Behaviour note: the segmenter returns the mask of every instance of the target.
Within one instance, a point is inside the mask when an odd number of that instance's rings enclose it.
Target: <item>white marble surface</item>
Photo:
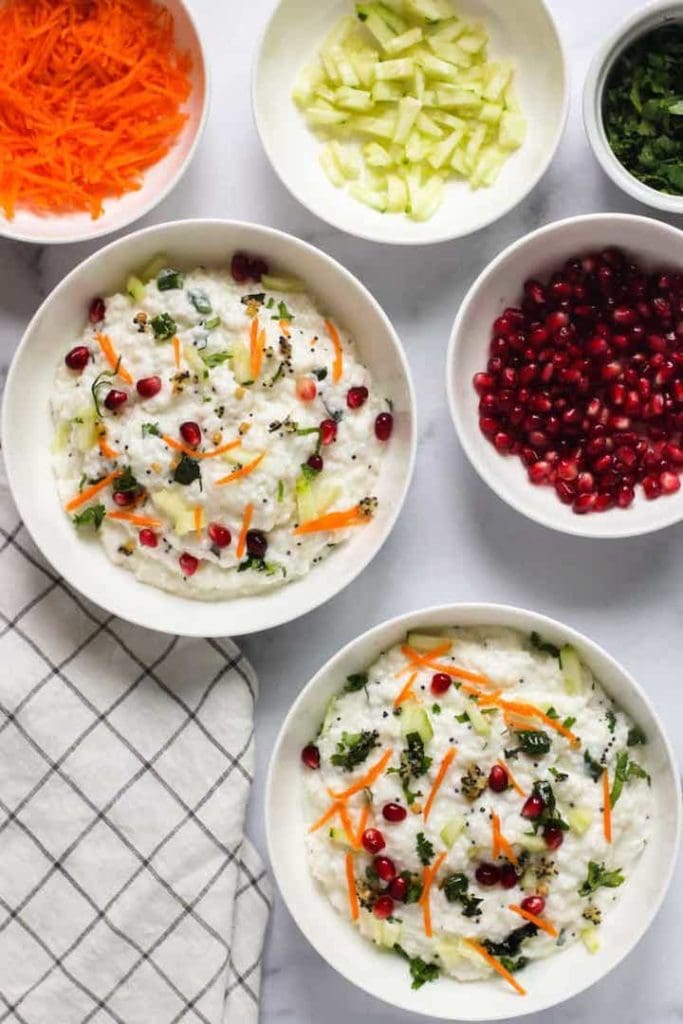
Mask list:
[[[506,244],[539,225],[567,215],[598,210],[647,212],[618,192],[600,172],[587,147],[580,118],[580,88],[592,51],[619,18],[643,5],[639,0],[550,0],[568,48],[573,84],[573,100],[567,133],[549,174],[524,204],[492,228],[462,242],[413,251],[378,247],[340,234],[308,215],[284,190],[266,162],[253,127],[250,108],[250,64],[273,0],[193,0],[205,38],[214,77],[213,107],[204,142],[185,180],[145,223],[199,215],[255,220],[292,232],[324,248],[364,280],[386,308],[403,338],[416,383],[421,427],[417,471],[405,509],[389,542],[366,573],[336,600],[297,623],[243,642],[262,679],[257,728],[259,746],[258,769],[250,816],[252,835],[264,850],[263,789],[266,765],[280,721],[301,686],[336,649],[369,626],[406,610],[448,601],[486,600],[508,602],[541,610],[586,631],[623,661],[647,687],[667,723],[680,760],[683,756],[683,704],[680,693],[683,652],[683,526],[643,539],[601,544],[562,537],[532,524],[501,504],[474,475],[458,446],[445,404],[443,355],[457,304],[476,274]],[[680,866],[669,899],[648,936],[616,972],[583,996],[534,1018],[534,1024],[588,1024],[603,1018],[627,1024],[674,1024],[683,1020],[681,893],[683,873]],[[299,933],[282,904],[277,901],[266,956],[262,1017],[264,1024],[346,1024],[354,1019],[380,1024],[406,1024],[414,1018],[392,1010],[354,990],[327,967]],[[98,244],[43,249],[0,241],[0,367],[5,369],[26,322],[48,290]]]

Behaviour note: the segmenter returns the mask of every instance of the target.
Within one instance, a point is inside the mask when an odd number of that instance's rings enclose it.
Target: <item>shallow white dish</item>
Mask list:
[[[559,501],[553,488],[532,485],[519,458],[500,455],[479,430],[478,398],[472,383],[474,374],[486,368],[493,321],[508,306],[517,304],[526,278],[542,278],[573,254],[617,246],[633,254],[647,269],[659,266],[683,266],[683,232],[660,221],[626,214],[598,214],[581,216],[550,224],[516,241],[496,257],[473,284],[462,303],[452,331],[447,357],[446,379],[451,413],[461,443],[473,467],[497,495],[518,511],[544,526],[577,536],[599,538],[622,538],[656,531],[683,520],[683,491],[648,502],[639,487],[635,503],[628,510],[614,509],[603,513],[580,516]]]
[[[681,800],[674,756],[650,701],[629,674],[600,647],[574,630],[544,616],[512,607],[485,604],[443,606],[408,614],[382,624],[354,640],[325,664],[296,699],[282,727],[271,758],[266,791],[266,822],[270,861],[283,898],[298,926],[320,955],[345,978],[374,996],[403,1009],[446,1020],[480,1020],[509,1019],[553,1006],[575,995],[601,979],[625,957],[650,926],[667,891],[677,857],[681,819]],[[407,631],[450,626],[502,625],[528,632],[535,630],[554,645],[572,644],[615,701],[646,731],[652,768],[653,835],[632,876],[601,928],[602,949],[592,956],[580,942],[546,960],[529,964],[524,975],[528,996],[521,998],[496,980],[460,984],[445,977],[412,992],[404,961],[370,944],[335,911],[306,869],[306,822],[299,751],[317,732],[331,697],[338,692],[347,676],[371,666],[380,653],[403,639]]]
[[[293,237],[262,226],[218,220],[187,220],[149,228],[112,243],[77,267],[44,302],[29,326],[12,363],[6,385],[2,421],[3,448],[11,490],[23,520],[38,547],[66,581],[108,611],[137,624],[166,633],[203,636],[239,635],[270,628],[295,618],[324,603],[351,582],[379,551],[397,519],[412,475],[416,444],[415,402],[412,384],[400,341],[380,306],[358,280],[323,252]],[[301,277],[323,306],[348,329],[379,387],[394,400],[395,428],[378,479],[379,512],[368,527],[360,530],[303,578],[262,595],[212,602],[193,601],[140,583],[130,572],[110,562],[101,544],[80,538],[60,505],[51,465],[50,447],[53,434],[49,405],[55,366],[74,338],[80,337],[92,297],[118,292],[129,273],[163,251],[173,264],[188,270],[201,264],[225,266],[235,249],[263,255],[277,270]]]
[[[484,20],[491,37],[490,54],[512,56],[517,62],[516,82],[518,95],[530,128],[526,144],[508,161],[494,187],[472,191],[467,182],[449,182],[445,202],[430,221],[418,224],[404,215],[382,214],[369,208],[330,183],[319,164],[320,143],[290,97],[298,71],[313,59],[328,32],[341,17],[354,11],[353,0],[280,0],[262,39],[254,67],[252,92],[255,122],[271,165],[285,186],[311,212],[341,230],[377,242],[411,245],[436,243],[470,234],[497,220],[525,198],[546,171],[561,139],[567,116],[569,94],[565,58],[559,34],[544,0],[454,0],[454,10],[466,16]]]
[[[615,31],[602,45],[593,59],[585,82],[583,98],[583,115],[586,134],[595,155],[604,170],[616,185],[634,198],[651,207],[673,213],[683,214],[683,196],[667,195],[641,182],[624,167],[614,154],[609,144],[603,123],[602,108],[604,89],[612,68],[625,49],[642,36],[668,23],[683,22],[683,4],[678,0],[655,0],[620,23]]]
[[[185,108],[188,119],[175,145],[168,154],[145,173],[140,190],[105,200],[103,214],[94,221],[88,212],[49,216],[40,216],[24,209],[18,209],[12,221],[0,212],[0,236],[27,242],[46,245],[77,242],[98,238],[122,229],[147,214],[163,200],[180,180],[189,166],[200,140],[208,117],[210,92],[208,67],[199,30],[190,5],[183,0],[161,0],[162,5],[168,8],[173,15],[176,41],[180,50],[189,52],[192,60],[191,80],[192,92]]]

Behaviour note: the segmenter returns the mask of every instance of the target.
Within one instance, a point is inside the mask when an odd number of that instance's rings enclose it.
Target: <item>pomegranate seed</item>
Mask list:
[[[507,771],[503,766],[496,764],[491,767],[488,779],[488,786],[493,792],[500,793],[504,792],[509,787],[509,777]]]
[[[364,386],[351,387],[347,394],[347,406],[351,409],[355,410],[363,406],[369,397],[368,389]]]
[[[94,324],[100,323],[104,319],[106,311],[105,301],[99,297],[94,299],[93,299],[90,305],[88,314],[90,322]]]
[[[560,479],[569,483],[578,477],[578,462],[573,459],[564,459],[559,462],[557,472]]]
[[[263,559],[267,553],[268,543],[266,536],[261,530],[248,530],[246,537],[246,545],[248,554],[257,559]]]
[[[657,498],[661,495],[662,491],[660,480],[656,477],[649,475],[642,480],[642,484],[645,496],[648,500],[653,500]]]
[[[249,272],[251,279],[259,283],[263,275],[267,275],[269,270],[268,263],[263,259],[259,257],[249,259]]]
[[[382,895],[376,900],[373,907],[373,912],[374,916],[381,920],[389,918],[393,915],[394,909],[394,900],[388,895]]]
[[[111,411],[114,411],[122,406],[127,401],[128,397],[127,393],[123,391],[115,389],[111,389],[108,393],[104,400],[104,404],[107,409]]]
[[[537,484],[543,483],[549,476],[551,468],[550,464],[546,461],[539,461],[528,467],[528,475],[532,483]]]
[[[391,436],[393,429],[393,416],[389,413],[381,413],[376,417],[374,429],[377,439],[383,442],[388,441]]]
[[[230,545],[232,539],[230,530],[222,524],[211,522],[208,527],[207,532],[210,539],[215,546],[222,549]]]
[[[65,364],[71,370],[78,372],[82,372],[90,360],[90,350],[85,346],[76,346],[68,352],[65,358]]]
[[[522,909],[538,917],[542,914],[545,908],[545,899],[541,896],[532,896],[524,898],[520,905]]]
[[[305,766],[312,770],[317,770],[320,766],[320,753],[318,747],[314,744],[310,743],[304,747],[301,752],[301,760]]]
[[[436,695],[442,695],[447,692],[451,685],[452,680],[448,674],[439,672],[433,675],[431,682],[431,692]]]
[[[545,808],[545,803],[542,797],[536,793],[532,793],[526,800],[521,812],[522,816],[528,819],[536,819],[542,814]]]
[[[500,880],[500,870],[497,865],[489,863],[482,863],[477,868],[475,874],[476,879],[479,884],[486,887],[490,887],[496,885]]]
[[[382,810],[383,817],[389,822],[396,823],[403,821],[407,815],[407,810],[399,804],[392,802],[385,804]]]
[[[237,252],[232,256],[231,267],[231,273],[234,280],[240,284],[247,282],[250,276],[250,260],[247,254],[241,252]]]
[[[364,831],[361,838],[362,844],[366,851],[373,855],[378,854],[381,850],[385,848],[386,843],[382,834],[378,829],[371,828]]]
[[[558,849],[563,844],[564,834],[562,829],[556,826],[549,825],[544,828],[543,837],[548,848],[552,850]]]
[[[179,558],[180,567],[184,576],[189,577],[195,574],[199,566],[199,560],[194,556],[188,553],[183,553]]]
[[[635,499],[635,492],[632,486],[622,486],[617,493],[617,505],[621,508],[629,508]]]
[[[408,894],[408,880],[400,876],[398,876],[392,880],[389,886],[389,894],[396,902],[405,902]]]
[[[320,441],[322,446],[328,446],[336,440],[338,429],[336,421],[332,419],[324,419],[320,425]]]
[[[137,381],[136,388],[139,395],[144,399],[153,398],[161,389],[162,385],[161,378],[157,376],[151,376]]]
[[[474,388],[480,396],[494,389],[496,383],[494,378],[490,374],[484,373],[477,373],[473,379]]]
[[[374,867],[380,879],[385,882],[390,882],[395,878],[397,873],[394,863],[390,858],[383,856],[379,856],[374,858]]]
[[[196,447],[201,443],[202,437],[201,429],[197,423],[192,421],[186,421],[180,425],[179,431],[182,438],[186,443],[192,447]]]
[[[518,881],[517,873],[513,865],[509,863],[505,863],[500,870],[500,884],[505,889],[510,889],[517,885]]]
[[[123,508],[128,507],[136,502],[137,494],[135,491],[114,491],[112,495],[114,501],[118,506]]]
[[[661,487],[662,494],[671,494],[680,490],[681,486],[681,482],[679,476],[675,473],[670,471],[666,471],[661,474],[659,480]]]
[[[321,472],[324,466],[324,462],[321,456],[317,453],[312,453],[307,460],[308,467],[316,472]]]
[[[586,514],[594,510],[597,500],[597,494],[594,492],[587,492],[579,495],[574,502],[573,509],[576,514]]]
[[[563,504],[573,504],[576,496],[574,488],[570,484],[560,480],[558,480],[555,485],[555,489],[558,496]]]
[[[144,528],[139,533],[138,538],[140,545],[145,547],[156,548],[158,545],[158,536],[152,529]]]

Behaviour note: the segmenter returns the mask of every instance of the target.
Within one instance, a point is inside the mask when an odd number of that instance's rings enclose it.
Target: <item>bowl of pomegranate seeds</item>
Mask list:
[[[455,605],[408,614],[374,628],[337,653],[307,685],[289,713],[274,749],[267,783],[266,816],[270,857],[280,890],[297,923],[319,953],[348,980],[394,1006],[447,1020],[509,1019],[556,1005],[598,981],[621,961],[650,925],[671,882],[679,841],[681,805],[675,760],[661,725],[645,694],[622,667],[589,639],[542,615],[502,605]]]
[[[488,266],[469,291],[456,319],[449,347],[447,377],[451,413],[464,450],[478,473],[503,500],[535,521],[561,531],[587,537],[626,537],[658,530],[683,520],[683,233],[659,221],[628,215],[598,214],[553,223],[515,242]]]
[[[380,549],[400,510],[412,472],[416,435],[413,390],[401,344],[381,308],[354,277],[314,247],[267,228],[219,221],[188,221],[154,227],[119,240],[82,264],[51,294],[30,325],[9,372],[3,412],[3,445],[10,484],[22,517],[40,549],[64,578],[96,603],[123,618],[166,633],[206,636],[258,632],[306,613],[350,583]]]

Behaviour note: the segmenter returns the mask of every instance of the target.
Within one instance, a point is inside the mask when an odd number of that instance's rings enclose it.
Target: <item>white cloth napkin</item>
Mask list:
[[[188,640],[145,631],[107,615],[70,590],[43,561],[21,524],[7,490],[0,457],[0,1022],[27,1024],[176,1024],[256,1024],[261,954],[271,895],[259,857],[242,835],[253,762],[253,711],[258,680],[231,640]]]

